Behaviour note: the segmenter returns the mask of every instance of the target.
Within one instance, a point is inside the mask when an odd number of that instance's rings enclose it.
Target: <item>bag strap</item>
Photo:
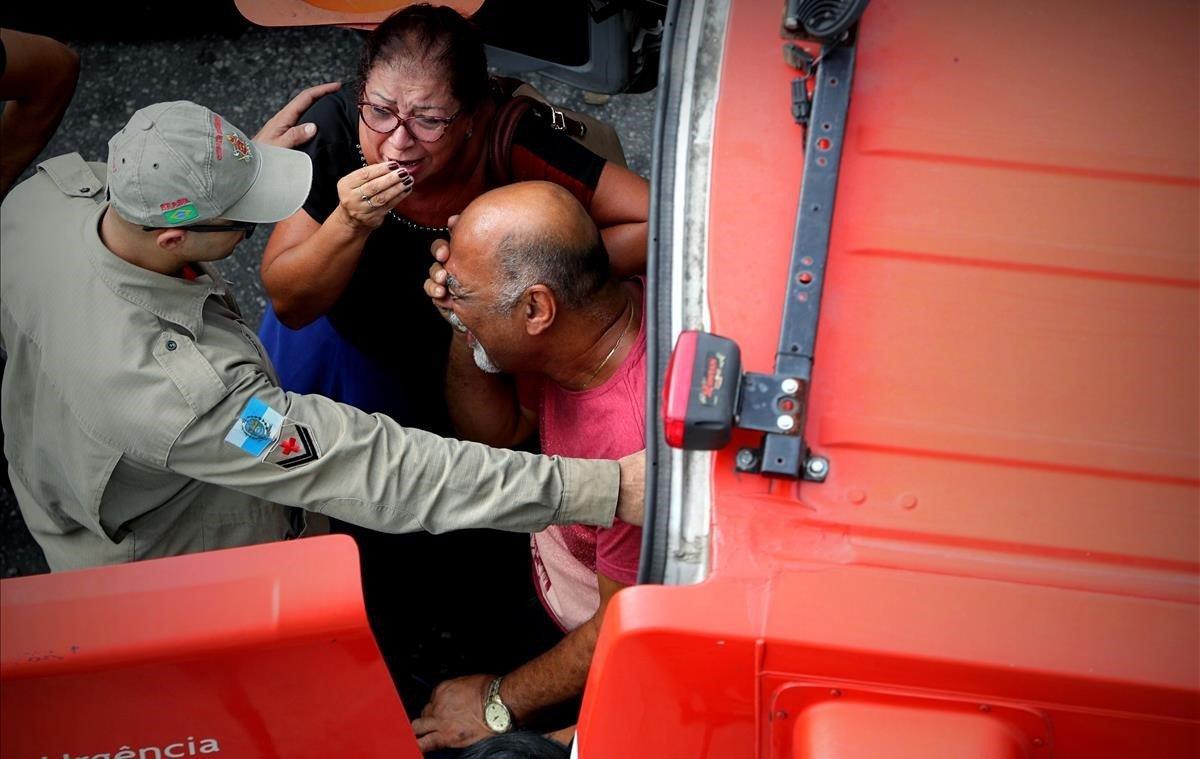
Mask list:
[[[532,110],[537,117],[549,123],[552,129],[563,132],[572,138],[581,139],[587,135],[587,126],[582,122],[570,117],[553,105],[526,95],[512,94],[525,83],[515,79],[495,77],[497,94],[505,99],[498,107],[494,119],[489,147],[488,166],[489,175],[496,184],[507,184],[511,182],[511,153],[513,138],[522,118]]]

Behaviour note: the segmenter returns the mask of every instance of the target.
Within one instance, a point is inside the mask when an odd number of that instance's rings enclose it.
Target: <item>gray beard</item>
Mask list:
[[[494,363],[480,342],[475,338],[473,346],[473,358],[478,368],[486,373],[493,374],[501,373],[502,370]]]
[[[503,372],[494,362],[487,353],[480,342],[472,334],[473,342],[473,359],[479,369],[490,374],[497,374]],[[455,313],[451,312],[445,316],[455,330],[465,333],[469,331],[458,317]]]

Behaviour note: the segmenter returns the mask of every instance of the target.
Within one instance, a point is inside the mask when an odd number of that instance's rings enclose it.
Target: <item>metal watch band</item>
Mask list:
[[[505,732],[510,731],[515,727],[515,717],[509,707],[505,704],[500,695],[500,689],[503,676],[497,676],[489,685],[484,703],[485,717],[485,723],[487,723],[486,716],[486,711],[488,704],[495,703],[505,710],[508,716],[509,726]],[[488,724],[489,728],[496,732],[495,728]]]

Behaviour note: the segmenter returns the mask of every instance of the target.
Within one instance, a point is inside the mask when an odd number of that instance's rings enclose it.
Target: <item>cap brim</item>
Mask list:
[[[253,146],[259,153],[260,166],[258,175],[250,188],[240,200],[220,216],[228,220],[261,223],[274,223],[289,217],[301,208],[308,196],[312,178],[312,162],[307,154],[296,150],[286,149],[253,142]]]

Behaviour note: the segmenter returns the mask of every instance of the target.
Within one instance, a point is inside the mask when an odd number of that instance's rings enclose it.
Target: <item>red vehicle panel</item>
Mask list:
[[[1194,9],[1169,2],[1065,4],[899,2],[875,1],[861,21],[805,438],[832,465],[825,483],[776,480],[735,471],[734,453],[754,437],[744,432],[713,458],[710,572],[699,586],[630,588],[610,606],[581,720],[582,755],[638,757],[1194,756],[1200,749],[1200,435],[1200,233],[1196,216],[1200,201],[1200,30]],[[797,73],[780,57],[779,4],[732,0],[714,124],[708,218],[707,294],[712,331],[738,341],[746,370],[767,371],[774,360],[804,155],[803,129],[794,123],[784,96]]]
[[[3,715],[0,752],[5,757],[185,757],[212,754],[242,757],[421,756],[410,726],[367,623],[362,600],[357,552],[348,536],[327,537],[205,553],[117,566],[5,580],[0,586],[0,711]]]
[[[803,440],[830,465],[823,483],[738,472],[734,454],[759,437],[743,430],[711,458],[703,582],[626,588],[610,603],[593,662],[579,725],[579,753],[587,758],[888,757],[1190,757],[1200,754],[1200,79],[1200,26],[1195,7],[1172,2],[1061,4],[874,0],[856,32],[856,57]],[[277,756],[420,756],[410,727],[366,623],[353,545],[346,537],[324,538],[0,582],[1,753],[6,756]],[[775,359],[804,161],[805,133],[786,106],[796,72],[780,55],[780,1],[696,0],[705,13],[728,13],[720,57],[704,212],[706,328],[737,341],[745,370],[767,371]],[[306,23],[350,23],[347,13],[383,14],[383,4],[313,0]]]

